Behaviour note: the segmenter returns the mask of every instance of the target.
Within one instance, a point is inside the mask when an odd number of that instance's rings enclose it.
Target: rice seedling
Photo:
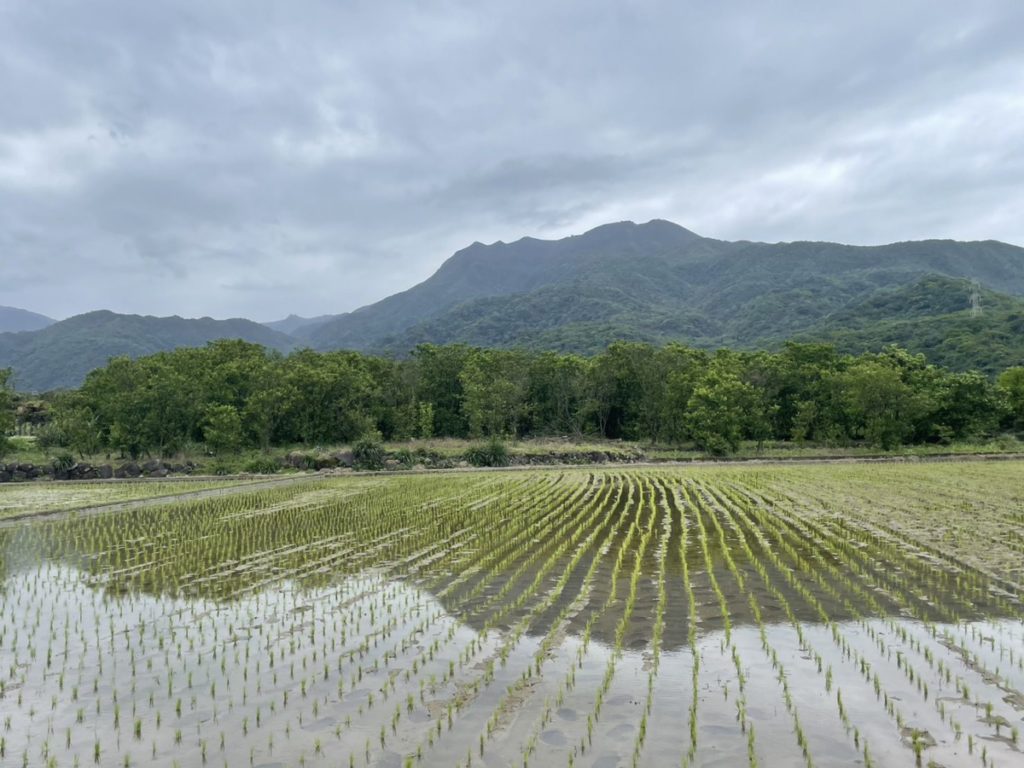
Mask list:
[[[393,754],[401,764],[564,764],[697,765],[713,757],[756,767],[784,754],[807,765],[874,764],[1010,765],[1017,754],[1024,673],[1021,465],[1003,461],[999,466],[963,465],[952,479],[930,467],[781,467],[546,471],[398,477],[312,478],[296,485],[246,488],[216,497],[155,501],[139,508],[1,528],[0,700],[3,707],[0,759],[32,765],[259,765],[372,764]]]

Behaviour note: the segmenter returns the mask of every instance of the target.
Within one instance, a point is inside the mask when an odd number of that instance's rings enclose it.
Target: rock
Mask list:
[[[384,470],[394,471],[400,469],[402,465],[400,462],[394,459],[386,459],[383,464]]]
[[[142,471],[138,464],[131,462],[123,465],[118,469],[122,474],[116,476],[120,477],[126,477],[133,478],[141,475]]]
[[[153,473],[163,468],[163,466],[161,462],[157,460],[149,460],[143,464],[141,468],[144,473],[149,474]]]
[[[161,467],[149,473],[149,477],[157,477],[161,478],[166,477],[171,473],[166,467]]]
[[[332,454],[332,457],[337,460],[339,466],[350,467],[354,466],[355,461],[352,451],[346,450],[342,451],[338,451]]]
[[[113,468],[109,465],[101,465],[98,469],[98,474],[101,479],[110,479],[113,475]]]

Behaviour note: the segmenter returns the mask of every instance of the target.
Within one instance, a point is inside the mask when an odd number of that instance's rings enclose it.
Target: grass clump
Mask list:
[[[493,436],[486,443],[472,446],[465,452],[464,457],[469,464],[475,467],[503,467],[509,465],[509,453],[506,445],[499,437]]]

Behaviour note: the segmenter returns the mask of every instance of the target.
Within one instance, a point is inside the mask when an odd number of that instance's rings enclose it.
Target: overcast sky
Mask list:
[[[863,244],[932,237],[1024,241],[1024,2],[911,1],[799,2],[383,2],[0,0],[0,302],[62,317],[97,308],[136,313],[270,319],[350,310],[421,281],[455,250],[472,242],[565,236],[610,221],[667,218],[710,237],[767,240],[823,239]]]

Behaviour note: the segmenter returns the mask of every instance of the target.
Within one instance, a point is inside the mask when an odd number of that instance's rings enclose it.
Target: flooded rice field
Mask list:
[[[25,523],[0,529],[0,761],[4,765],[47,766],[736,766],[1024,766],[1024,575],[1024,464],[981,464],[588,470],[326,479],[94,515]]]

